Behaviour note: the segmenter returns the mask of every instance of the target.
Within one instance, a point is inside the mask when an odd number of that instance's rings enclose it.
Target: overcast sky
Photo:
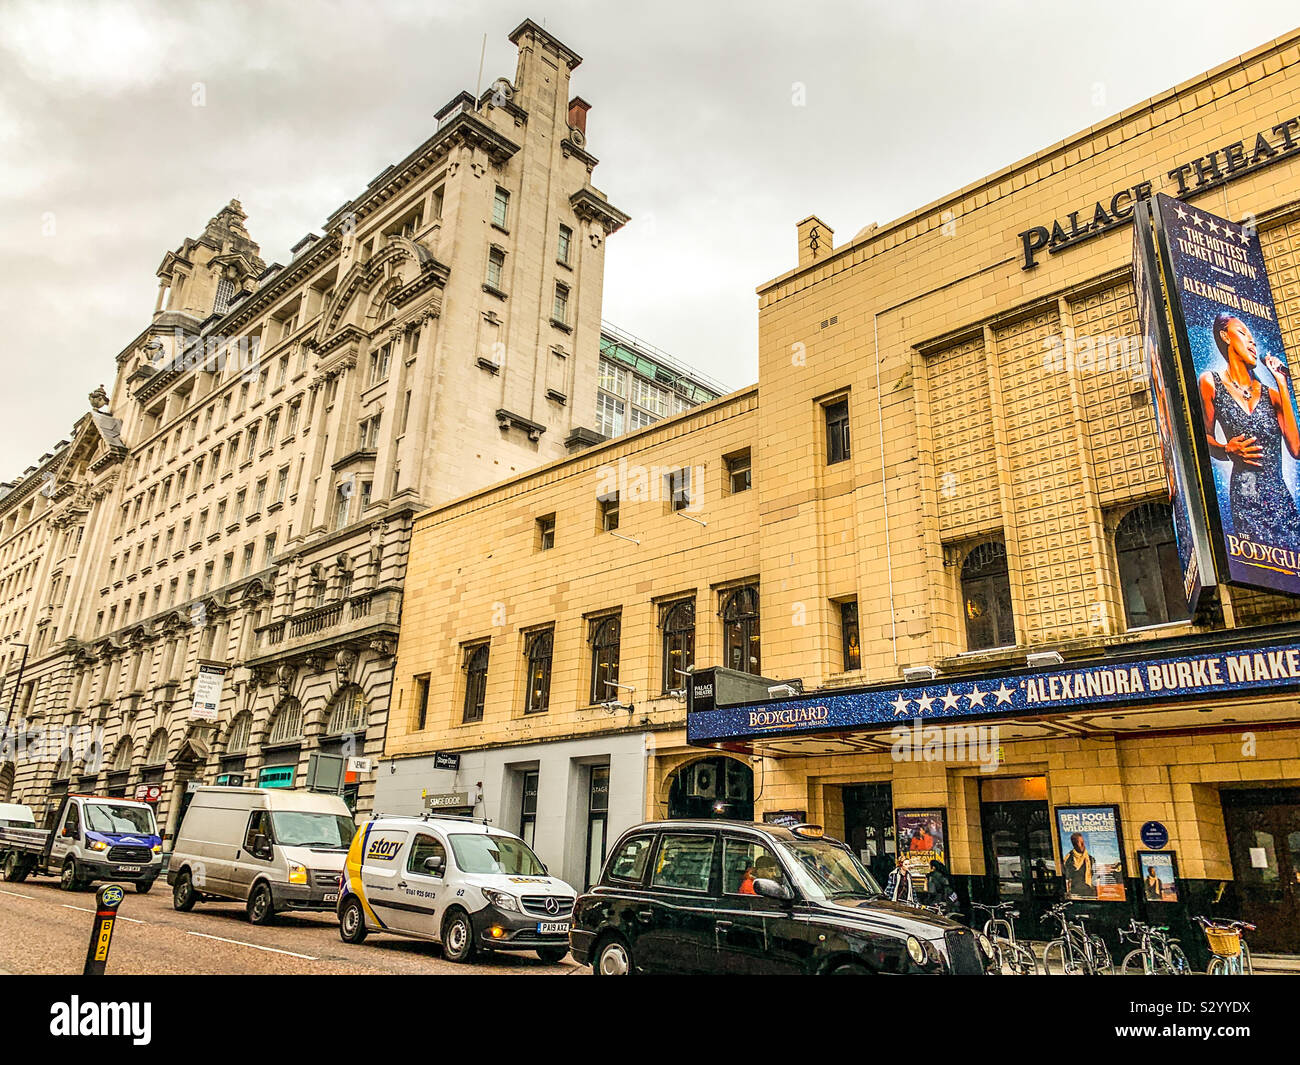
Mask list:
[[[593,180],[634,220],[608,243],[603,316],[735,388],[756,380],[756,285],[794,266],[796,221],[815,212],[845,241],[870,222],[890,220],[1293,28],[1295,0],[1254,0],[1245,6],[1187,0],[1175,6],[1130,0],[1055,2],[726,3],[455,3],[441,0],[71,3],[0,0],[0,344],[5,374],[0,440],[0,480],[18,473],[68,433],[95,384],[112,384],[114,355],[147,323],[155,301],[160,258],[236,196],[267,261],[287,261],[289,247],[433,132],[435,111],[461,89],[474,90],[485,33],[484,85],[516,69],[509,31],[530,16],[584,57],[571,86],[592,104],[587,147],[602,160]]]

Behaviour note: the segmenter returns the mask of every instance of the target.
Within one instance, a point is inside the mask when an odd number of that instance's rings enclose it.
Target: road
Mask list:
[[[139,895],[129,888],[118,913],[108,965],[108,974],[185,975],[195,974],[278,975],[486,974],[553,975],[590,973],[569,958],[557,965],[543,964],[534,953],[497,954],[464,966],[443,960],[437,945],[390,935],[371,935],[361,946],[341,942],[333,914],[303,913],[281,915],[273,926],[254,927],[246,919],[243,905],[232,903],[200,903],[188,914],[175,912],[165,880],[160,880],[150,895]],[[16,974],[81,974],[87,947],[95,902],[94,891],[63,892],[52,879],[35,878],[19,883],[0,882],[0,971]]]

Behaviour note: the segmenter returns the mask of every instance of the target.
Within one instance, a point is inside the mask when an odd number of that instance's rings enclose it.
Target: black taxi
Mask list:
[[[652,973],[827,974],[983,974],[996,972],[988,940],[963,925],[925,909],[891,901],[845,845],[825,836],[817,825],[790,826],[714,820],[678,820],[643,824],[625,832],[610,851],[598,884],[576,901],[570,932],[572,955],[599,975]]]

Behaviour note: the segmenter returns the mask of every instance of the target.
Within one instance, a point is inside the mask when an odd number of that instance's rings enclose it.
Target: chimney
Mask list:
[[[580,97],[575,96],[568,104],[568,126],[576,129],[586,138],[586,118],[591,105]]]
[[[798,240],[798,268],[802,269],[815,264],[829,257],[833,249],[833,230],[816,216],[812,214],[797,224]]]

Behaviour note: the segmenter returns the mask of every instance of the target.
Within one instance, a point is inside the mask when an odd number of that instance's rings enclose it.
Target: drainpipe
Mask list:
[[[898,667],[897,638],[894,585],[892,569],[892,549],[890,533],[886,471],[886,458],[883,428],[883,397],[881,391],[881,358],[878,339],[878,311],[873,316],[873,346],[875,358],[875,382],[878,411],[878,448],[880,456],[882,479],[882,506],[884,517],[884,532],[888,581],[892,650],[894,666]]]

